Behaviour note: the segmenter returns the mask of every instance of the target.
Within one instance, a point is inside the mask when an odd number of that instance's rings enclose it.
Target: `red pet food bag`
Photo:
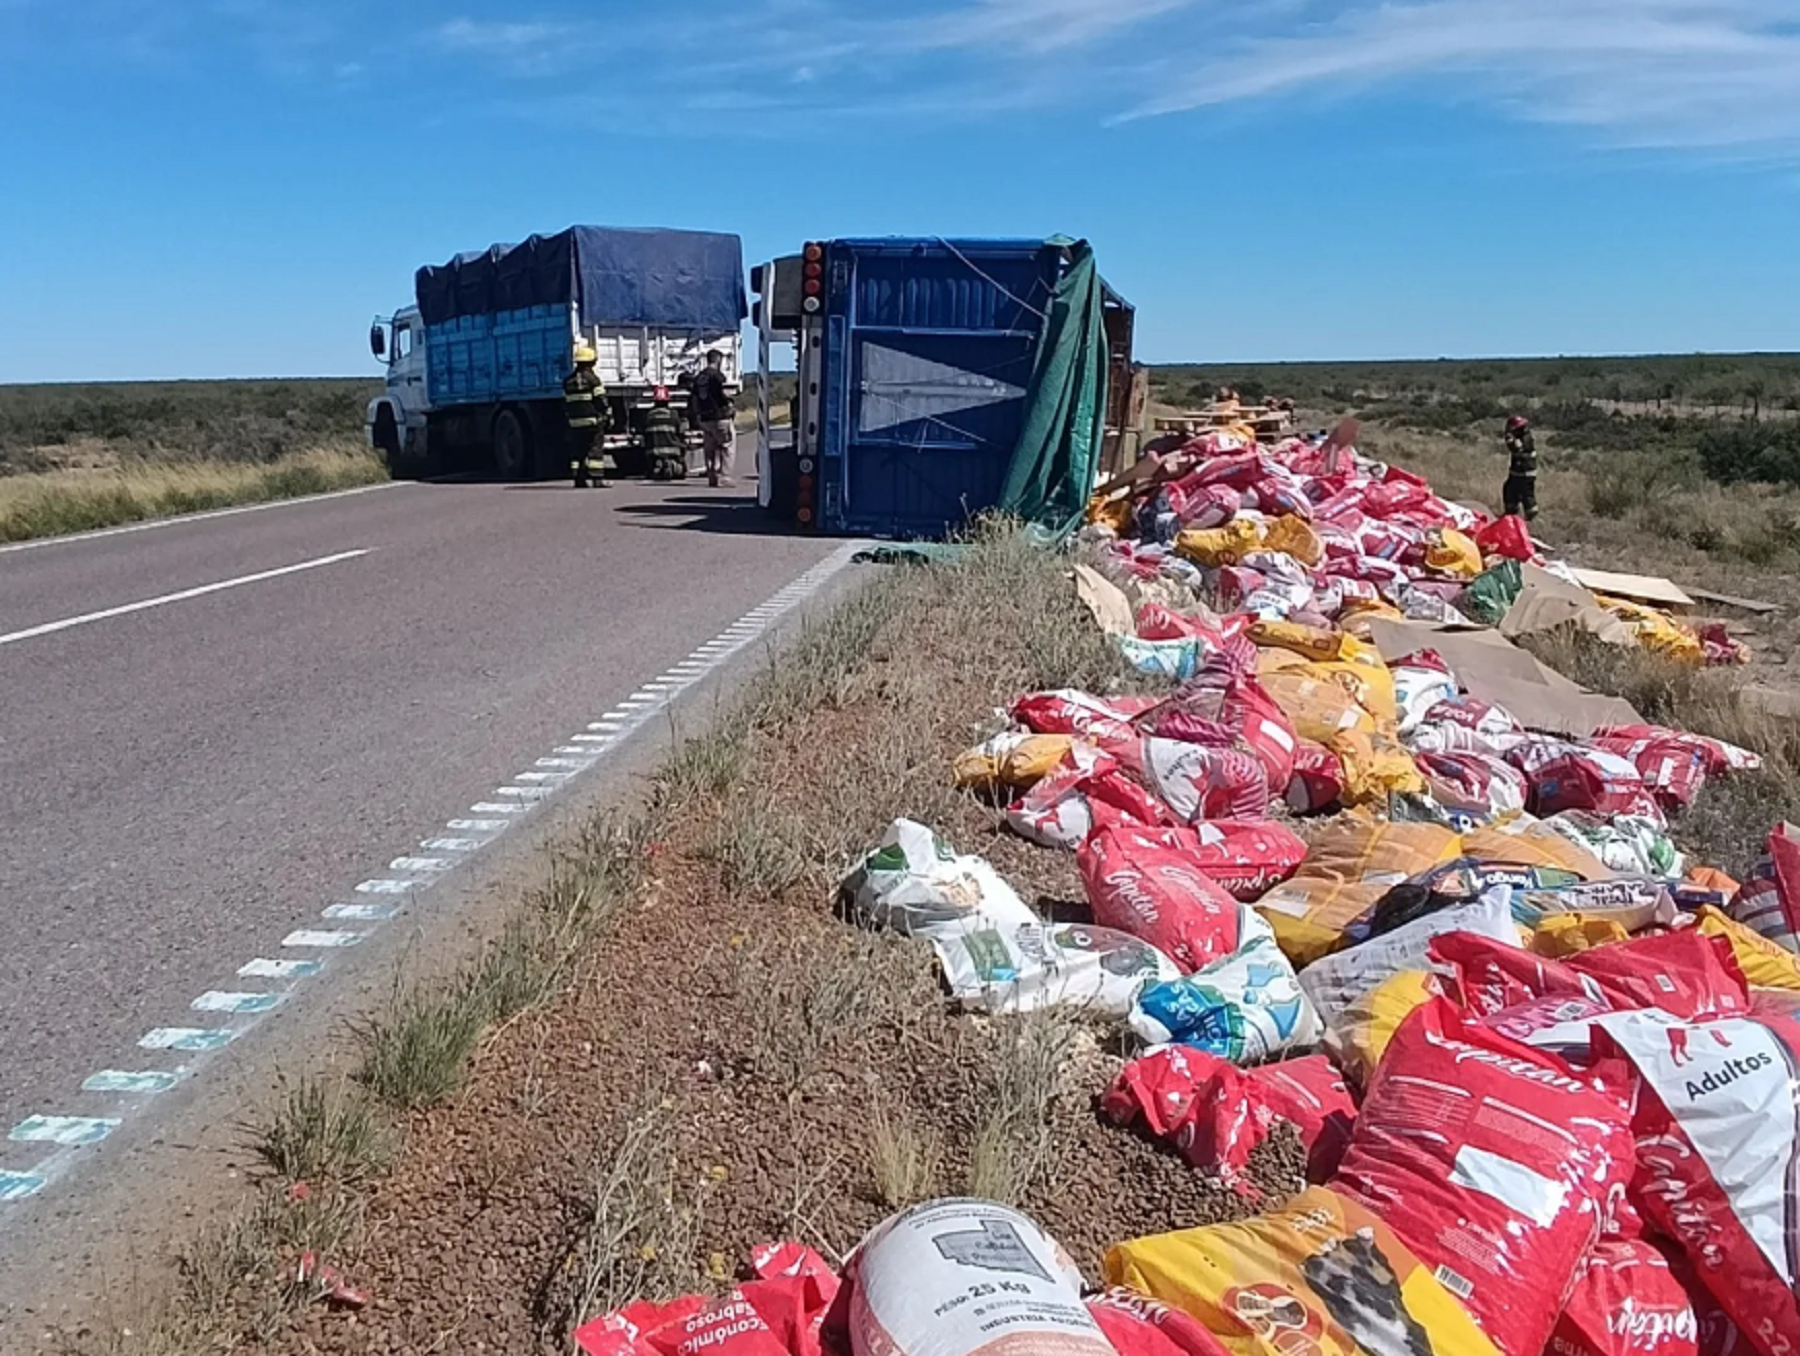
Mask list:
[[[1325,1056],[1317,1055],[1247,1070],[1203,1051],[1173,1045],[1132,1061],[1121,1071],[1102,1099],[1102,1108],[1116,1124],[1129,1125],[1141,1120],[1153,1135],[1174,1145],[1192,1165],[1215,1176],[1243,1196],[1256,1194],[1246,1174],[1250,1157],[1280,1118],[1293,1124],[1308,1152],[1308,1178],[1316,1183],[1331,1177],[1347,1148],[1356,1115],[1355,1103],[1341,1075]]]
[[[1629,1073],[1621,1061],[1607,1060],[1586,1071],[1486,1028],[1441,998],[1416,1010],[1395,1035],[1371,1081],[1348,1154],[1333,1185],[1381,1217],[1462,1302],[1504,1356],[1541,1356],[1576,1277],[1579,1261],[1600,1235],[1608,1199],[1628,1182],[1634,1157],[1628,1119]]]
[[[1750,1005],[1749,987],[1727,939],[1688,929],[1590,949],[1564,960],[1553,960],[1467,933],[1452,933],[1432,941],[1433,960],[1450,969],[1462,1004],[1475,1014],[1490,1015],[1541,999],[1568,996],[1589,998],[1615,1010],[1656,1008],[1684,1018],[1747,1011]]]
[[[1188,974],[1235,953],[1243,942],[1246,909],[1184,854],[1165,846],[1158,836],[1123,828],[1099,830],[1078,849],[1078,862],[1096,924],[1138,937],[1169,957]]]
[[[1696,1281],[1680,1253],[1642,1237],[1603,1238],[1583,1261],[1574,1290],[1560,1319],[1545,1356],[1749,1356],[1749,1344]]]
[[[1800,1024],[1792,1011],[1760,1007],[1751,1015],[1690,1023],[1650,1010],[1599,1018],[1595,1050],[1623,1054],[1642,1077],[1634,1125],[1639,1163],[1635,1186],[1640,1207],[1649,1222],[1679,1245],[1697,1276],[1760,1356],[1796,1356],[1800,1351]]]

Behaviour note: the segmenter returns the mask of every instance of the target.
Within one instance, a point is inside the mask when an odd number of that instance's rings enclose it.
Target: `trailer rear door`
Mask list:
[[[1039,242],[851,241],[830,246],[823,365],[825,427],[821,429],[823,524],[827,530],[895,537],[937,536],[998,502],[1023,419],[1034,354],[1060,267],[1060,250]]]

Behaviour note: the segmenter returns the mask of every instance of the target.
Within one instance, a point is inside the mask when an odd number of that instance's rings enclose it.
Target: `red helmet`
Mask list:
[[[1508,419],[1506,427],[1508,431],[1513,432],[1522,431],[1530,427],[1529,419],[1522,415],[1514,415]]]
[[[661,403],[666,403],[669,399],[669,394],[667,386],[659,386],[655,388],[653,397],[656,402]]]

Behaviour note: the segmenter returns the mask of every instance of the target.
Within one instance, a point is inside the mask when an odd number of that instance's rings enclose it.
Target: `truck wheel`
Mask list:
[[[382,456],[390,474],[397,477],[403,474],[406,468],[402,465],[402,444],[397,425],[391,410],[384,406],[377,415],[372,435],[373,446]]]
[[[501,480],[516,481],[528,478],[532,469],[530,439],[524,423],[516,412],[510,408],[502,410],[495,418],[492,436],[493,462],[496,473]]]

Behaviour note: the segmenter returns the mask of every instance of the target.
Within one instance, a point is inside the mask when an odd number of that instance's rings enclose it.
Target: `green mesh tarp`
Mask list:
[[[1026,416],[1010,465],[1000,504],[1001,511],[1056,531],[1071,530],[1079,523],[1102,451],[1107,397],[1108,353],[1103,320],[1104,288],[1089,244],[1077,241],[1070,246],[1070,263],[1053,297],[1028,389]]]

